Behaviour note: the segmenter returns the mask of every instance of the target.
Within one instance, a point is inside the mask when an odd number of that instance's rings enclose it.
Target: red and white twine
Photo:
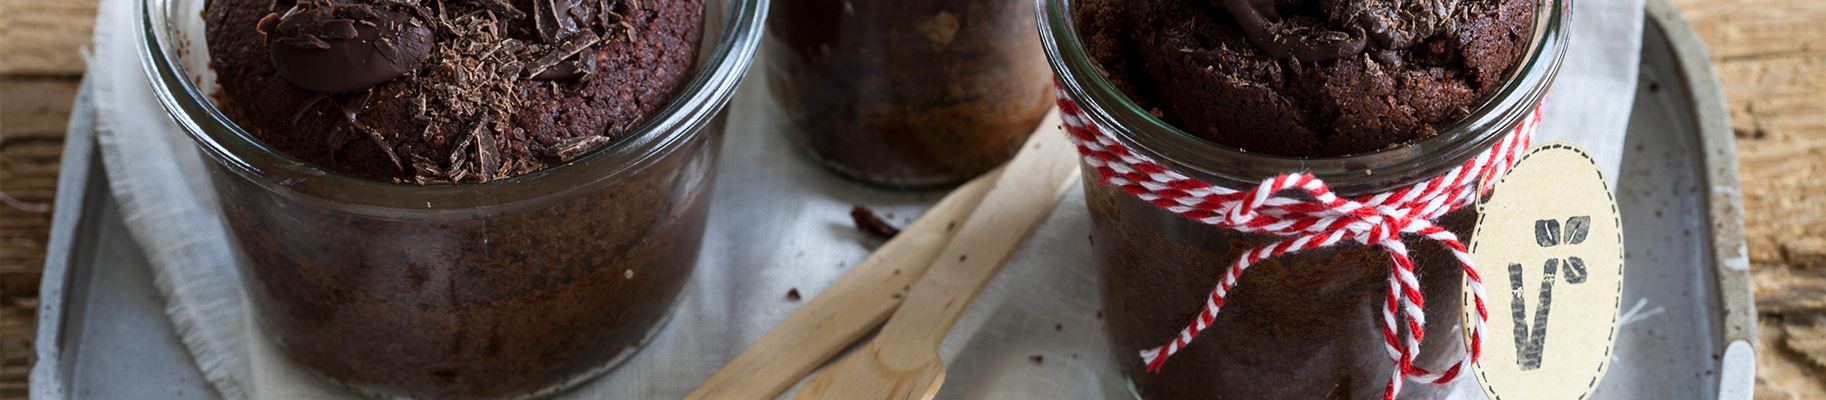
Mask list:
[[[1384,390],[1384,399],[1394,399],[1407,379],[1434,384],[1449,383],[1480,358],[1487,317],[1485,291],[1467,247],[1452,233],[1432,221],[1458,208],[1470,205],[1509,170],[1531,143],[1540,119],[1540,106],[1493,146],[1445,174],[1393,191],[1353,198],[1338,197],[1322,180],[1308,173],[1283,173],[1244,190],[1216,186],[1176,173],[1114,140],[1088,119],[1062,86],[1057,91],[1064,127],[1088,167],[1096,170],[1102,181],[1162,208],[1198,222],[1242,232],[1275,236],[1281,240],[1247,250],[1230,264],[1197,316],[1167,344],[1140,353],[1150,372],[1159,372],[1166,359],[1184,348],[1213,322],[1241,275],[1251,266],[1271,257],[1330,246],[1346,240],[1384,249],[1392,260],[1381,330],[1385,349],[1396,366]],[[1403,235],[1437,241],[1454,255],[1467,278],[1477,313],[1465,358],[1438,373],[1413,365],[1424,336],[1424,300]]]

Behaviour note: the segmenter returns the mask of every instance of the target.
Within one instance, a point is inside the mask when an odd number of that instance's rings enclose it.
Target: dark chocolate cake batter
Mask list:
[[[1293,156],[1336,156],[1378,150],[1435,134],[1439,128],[1463,118],[1501,86],[1533,35],[1535,1],[1523,0],[1081,0],[1075,10],[1078,28],[1093,58],[1124,92],[1167,122],[1219,144],[1250,151]]]
[[[212,64],[236,119],[267,144],[300,159],[354,176],[402,182],[482,182],[529,173],[571,159],[607,143],[665,105],[689,76],[702,30],[702,3],[694,1],[574,0],[211,0],[205,13]]]

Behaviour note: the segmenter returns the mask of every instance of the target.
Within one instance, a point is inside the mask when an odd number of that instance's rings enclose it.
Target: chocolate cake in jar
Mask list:
[[[173,99],[165,105],[198,142],[237,251],[258,331],[305,370],[369,396],[417,398],[521,398],[551,395],[600,375],[631,356],[660,330],[692,274],[701,244],[726,104],[752,58],[762,10],[757,1],[669,0],[173,0],[201,4],[202,34],[213,83],[157,78],[155,88]],[[187,50],[158,36],[150,49],[153,71],[160,76],[188,77]],[[156,12],[149,29],[184,35],[188,26]],[[709,23],[706,13],[731,19]]]
[[[1053,104],[1052,85],[1035,30],[1032,2],[1017,0],[945,0],[923,1],[862,0],[810,0],[775,2],[768,23],[768,83],[783,112],[789,137],[807,154],[842,175],[871,184],[912,188],[950,185],[963,182],[1009,160]]]
[[[1310,172],[1345,199],[1395,191],[1441,177],[1526,127],[1563,57],[1562,5],[1535,0],[1050,0],[1041,2],[1041,28],[1059,85],[1084,124],[1131,152],[1190,179],[1244,192],[1278,175]],[[1086,164],[1085,194],[1094,222],[1093,240],[1102,266],[1102,297],[1110,339],[1135,393],[1145,399],[1382,399],[1395,369],[1383,330],[1393,262],[1389,249],[1348,240],[1262,257],[1256,251],[1291,239],[1286,236],[1237,230],[1194,219],[1132,193],[1148,189],[1113,184],[1099,165]],[[1424,300],[1424,339],[1412,361],[1419,369],[1445,370],[1465,358],[1463,270],[1451,251],[1437,240],[1400,235]],[[1477,217],[1476,206],[1466,201],[1430,221],[1468,243]],[[1220,300],[1211,297],[1236,260],[1253,260]],[[1439,388],[1407,380],[1402,398],[1439,397]],[[1207,324],[1197,322],[1208,307],[1221,308]],[[1196,341],[1181,332],[1196,328]]]

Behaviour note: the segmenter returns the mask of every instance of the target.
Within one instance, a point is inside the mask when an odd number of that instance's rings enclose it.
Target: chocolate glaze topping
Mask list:
[[[1298,15],[1282,17],[1274,0],[1214,0],[1224,9],[1230,13],[1253,45],[1278,58],[1293,58],[1307,62],[1323,62],[1357,55],[1365,51],[1365,36],[1374,40],[1380,49],[1402,49],[1410,47],[1450,27],[1451,17],[1457,8],[1457,0],[1325,0],[1322,9],[1324,19]]]
[[[258,31],[266,35],[274,63],[280,75],[300,87],[320,93],[341,93],[365,90],[422,67],[431,54],[435,38],[423,19],[410,13],[353,0],[307,0],[301,3],[280,1],[274,3],[275,10],[260,20]],[[575,0],[535,0],[533,20],[536,32],[543,42],[556,46],[556,50],[537,59],[525,69],[526,79],[556,81],[578,78],[595,67],[593,58],[572,58],[602,40],[587,27],[599,16],[603,27],[625,26],[621,17],[605,6],[600,14],[593,13]],[[524,13],[501,0],[473,0],[492,12],[512,18],[525,17]],[[430,13],[414,0],[382,0],[373,3],[396,5],[422,16]]]
[[[1308,18],[1281,18],[1273,0],[1217,0],[1233,16],[1252,44],[1277,58],[1294,58],[1309,62],[1319,62],[1352,56],[1361,53],[1365,47],[1362,35],[1354,35],[1344,32],[1326,29],[1319,21]]]
[[[283,12],[275,11],[262,19],[259,28],[269,42],[270,54],[279,75],[299,87],[321,93],[338,93],[364,90],[417,69],[425,63],[433,45],[433,36],[422,20],[409,14],[388,8],[339,0],[309,0],[294,4]]]

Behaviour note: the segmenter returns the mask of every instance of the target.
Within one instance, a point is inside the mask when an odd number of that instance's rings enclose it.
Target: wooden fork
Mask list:
[[[1038,222],[1050,212],[1055,202],[1077,178],[1076,154],[1062,132],[1051,131],[1034,134],[996,182],[976,211],[972,213],[929,271],[914,287],[874,340],[830,366],[800,390],[796,399],[930,399],[935,396],[945,376],[944,365],[938,353],[941,343],[974,298]]]

